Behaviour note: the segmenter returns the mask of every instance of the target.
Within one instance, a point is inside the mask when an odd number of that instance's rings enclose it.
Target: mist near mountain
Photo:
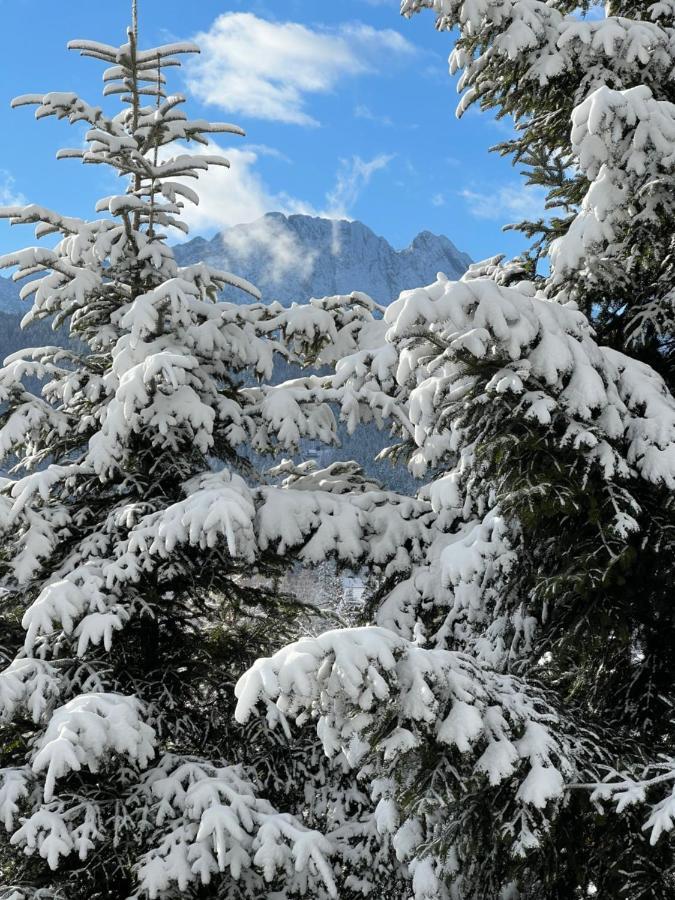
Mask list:
[[[447,237],[424,231],[417,235],[408,247],[398,250],[360,221],[334,220],[304,215],[270,213],[253,222],[231,227],[209,239],[198,237],[174,247],[176,259],[183,266],[203,261],[241,276],[256,285],[267,299],[276,299],[285,305],[293,301],[302,302],[310,298],[362,291],[381,304],[387,304],[397,298],[401,291],[432,282],[440,270],[451,279],[459,279],[471,263],[470,257],[458,249]],[[19,287],[8,278],[0,277],[0,314],[23,315],[30,306],[19,299]],[[31,345],[30,337],[10,347],[0,334],[0,351],[5,355],[18,347]],[[232,288],[227,299],[249,303],[250,297]],[[18,323],[13,323],[9,331],[15,341]]]
[[[456,248],[447,237],[423,230],[406,249],[398,250],[360,221],[334,220],[304,215],[270,213],[252,223],[230,227],[209,240],[199,237],[175,248],[176,259],[183,265],[203,261],[242,276],[256,285],[267,299],[276,299],[285,305],[293,301],[301,302],[310,298],[363,290],[379,303],[386,304],[397,298],[401,291],[432,282],[440,270],[451,279],[459,279],[471,263],[470,257]]]

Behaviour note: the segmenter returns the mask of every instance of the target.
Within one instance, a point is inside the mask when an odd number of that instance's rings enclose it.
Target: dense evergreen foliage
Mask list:
[[[670,598],[674,548],[675,408],[670,360],[672,333],[672,179],[675,154],[675,108],[669,98],[675,34],[672,3],[583,5],[535,0],[403,0],[404,15],[432,8],[438,28],[456,36],[450,68],[461,71],[462,112],[472,103],[515,118],[516,136],[499,147],[525,166],[529,182],[547,188],[550,215],[519,227],[536,239],[532,252],[508,265],[497,258],[473,267],[458,283],[443,282],[404,294],[385,313],[388,329],[379,348],[367,341],[353,358],[340,358],[334,384],[350,390],[342,409],[347,418],[379,408],[401,437],[395,452],[416,473],[433,479],[418,497],[431,511],[419,532],[421,546],[404,544],[372,598],[373,628],[304,642],[260,664],[239,684],[241,717],[256,696],[278,697],[283,711],[310,708],[318,717],[328,753],[339,735],[354,731],[371,749],[357,755],[391,781],[392,810],[388,825],[411,873],[414,898],[672,898],[675,894],[672,831],[675,813],[673,739],[675,625]],[[477,670],[459,699],[453,669],[456,654]],[[314,687],[294,679],[294,653],[307,657]],[[536,274],[540,254],[550,255],[550,273]],[[527,708],[515,711],[506,697],[528,697]]]
[[[271,385],[275,356],[293,362],[316,344],[315,332],[326,316],[318,306],[290,309],[259,303],[257,289],[238,277],[202,264],[178,267],[166,236],[181,225],[182,206],[199,198],[188,182],[224,159],[190,151],[214,132],[242,134],[236,126],[187,119],[180,96],[165,93],[166,76],[194,46],[182,43],[141,51],[134,26],[121,48],[78,40],[71,47],[106,63],[104,95],[119,95],[123,109],[113,115],[67,91],[19,97],[13,105],[36,105],[38,118],[53,116],[88,125],[85,149],[62,150],[61,157],[109,167],[125,181],[126,192],[99,201],[100,218],[87,222],[35,205],[0,210],[13,224],[35,224],[38,239],[58,235],[58,242],[6,255],[0,265],[13,268],[32,306],[25,320],[38,344],[10,355],[0,373],[0,450],[12,473],[3,480],[0,501],[2,560],[0,708],[0,817],[7,836],[0,842],[1,896],[18,898],[200,895],[204,885],[223,898],[271,896],[280,883],[288,893],[335,894],[328,839],[291,814],[306,801],[288,741],[255,725],[243,730],[232,719],[234,680],[257,658],[297,634],[302,606],[278,586],[296,560],[279,546],[309,541],[317,526],[285,505],[293,491],[261,493],[261,478],[249,463],[251,452],[297,451],[301,441],[335,441],[334,416],[308,393],[297,397]],[[253,296],[253,303],[217,302],[224,285]],[[45,322],[61,328],[56,342],[40,347]],[[282,814],[269,803],[271,796],[284,802]]]

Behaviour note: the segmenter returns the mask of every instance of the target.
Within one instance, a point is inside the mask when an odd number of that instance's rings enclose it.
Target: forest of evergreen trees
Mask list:
[[[673,900],[675,629],[672,594],[675,541],[675,406],[672,357],[674,328],[675,4],[538,0],[402,0],[405,17],[424,12],[447,37],[453,72],[461,72],[461,105],[512,117],[517,132],[497,148],[547,194],[548,217],[519,224],[532,248],[516,260],[497,256],[473,265],[458,282],[442,276],[379,307],[361,292],[284,306],[267,303],[253,284],[201,262],[179,267],[171,246],[186,205],[198,201],[199,175],[224,160],[207,152],[210,135],[242,135],[237,126],[191,118],[169,84],[191,42],[145,48],[133,0],[130,29],[119,47],[78,38],[69,48],[104,64],[105,100],[99,107],[70,92],[24,95],[13,102],[75,125],[75,148],[62,151],[74,188],[87,174],[72,159],[121,175],[119,193],[100,200],[93,219],[79,219],[35,204],[0,208],[0,217],[35,228],[36,244],[1,257],[31,306],[24,339],[6,315],[2,346],[21,346],[0,368],[0,588],[0,900],[288,900],[308,898],[419,900]],[[218,299],[225,285],[242,293],[241,304]]]

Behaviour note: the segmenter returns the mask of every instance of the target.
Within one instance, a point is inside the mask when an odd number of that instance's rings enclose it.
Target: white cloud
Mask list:
[[[26,204],[26,197],[15,189],[15,178],[6,170],[0,168],[0,206],[18,206]]]
[[[308,95],[330,93],[342,78],[375,71],[384,59],[391,60],[392,54],[409,55],[414,52],[413,45],[392,29],[379,30],[360,23],[348,23],[335,28],[311,28],[295,22],[273,22],[248,13],[225,13],[215,20],[208,31],[195,36],[203,53],[189,65],[188,80],[190,90],[201,99],[229,111],[263,119],[306,125],[319,124],[305,109]]]
[[[265,280],[278,283],[291,273],[302,276],[310,275],[316,259],[279,220],[264,215],[269,212],[300,213],[334,219],[332,253],[340,253],[340,235],[336,220],[348,218],[361,193],[369,184],[374,174],[387,166],[394,156],[381,154],[367,161],[358,156],[340,160],[334,187],[326,193],[326,207],[318,210],[309,203],[285,194],[271,191],[255,167],[260,155],[278,155],[270,148],[251,144],[242,148],[223,148],[211,141],[205,151],[210,155],[223,155],[230,163],[230,168],[214,166],[200,176],[197,186],[192,179],[176,179],[195,189],[201,198],[198,207],[186,201],[181,219],[190,227],[191,236],[222,230],[224,247],[244,262],[251,259],[262,260],[261,270]],[[239,230],[230,228],[241,223],[249,227]],[[190,150],[178,144],[172,148],[176,151]],[[173,239],[180,238],[179,234],[172,234]],[[165,148],[164,157],[171,155]]]
[[[201,174],[196,188],[192,179],[186,180],[187,184],[197,190],[200,196],[199,206],[187,202],[182,217],[193,233],[207,232],[238,224],[253,222],[270,211],[313,213],[310,205],[288,195],[271,191],[256,168],[259,156],[275,152],[265,146],[251,145],[240,148],[222,148],[213,141],[204,151],[212,155],[223,156],[230,161],[230,169],[214,165],[205,173]]]
[[[354,109],[354,117],[385,126],[392,126],[394,121],[388,116],[378,114],[374,112],[365,104],[358,104]]]
[[[517,183],[505,185],[488,193],[465,189],[460,192],[467,204],[470,214],[477,218],[492,220],[505,220],[536,219],[546,215],[545,204],[546,193],[544,189],[536,186],[524,186]]]
[[[326,194],[328,206],[324,214],[331,218],[349,218],[349,214],[362,192],[368,185],[373,175],[377,172],[387,167],[393,158],[391,154],[380,154],[367,161],[356,155],[348,159],[341,159],[334,188]]]
[[[300,213],[337,219],[350,218],[353,208],[375,173],[385,168],[394,156],[382,153],[367,161],[358,156],[340,160],[334,186],[326,192],[325,204],[320,209],[309,202],[285,193],[271,190],[256,167],[261,155],[277,155],[276,151],[263,145],[245,145],[239,148],[223,148],[212,140],[203,152],[224,157],[230,162],[230,169],[215,165],[200,175],[197,186],[192,179],[184,180],[186,184],[196,190],[200,197],[199,206],[186,202],[181,218],[187,223],[192,234],[213,232],[235,225],[255,222],[268,212],[275,211],[287,214]],[[282,245],[279,249],[280,258],[274,263],[277,267],[288,248]],[[190,149],[176,144],[172,153]],[[165,157],[170,155],[166,149]]]

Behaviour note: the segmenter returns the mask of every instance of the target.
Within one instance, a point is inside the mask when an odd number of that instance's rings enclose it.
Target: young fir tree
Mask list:
[[[532,258],[505,265],[497,258],[475,267],[457,285],[442,279],[428,288],[407,292],[385,312],[386,336],[379,347],[370,330],[349,355],[341,347],[333,387],[351,424],[376,412],[392,418],[402,440],[395,452],[406,457],[413,472],[432,478],[373,599],[374,627],[322,635],[258,663],[238,685],[240,718],[246,719],[259,697],[277,700],[281,717],[315,714],[327,754],[347,745],[352,763],[379,790],[378,820],[411,873],[414,898],[659,898],[675,898],[672,828],[675,817],[673,726],[675,623],[670,600],[675,532],[675,402],[670,381],[672,200],[675,137],[667,76],[672,67],[673,4],[607,5],[604,18],[579,16],[579,4],[532,0],[404,0],[404,13],[433,7],[440,29],[459,29],[452,67],[463,69],[464,105],[474,101],[517,118],[518,136],[508,145],[565,213],[552,221],[523,225],[552,254],[552,275],[536,278]]]
[[[120,48],[78,39],[69,47],[106,64],[104,95],[120,98],[122,109],[113,115],[67,91],[15,99],[14,106],[35,105],[37,118],[52,116],[87,126],[86,148],[61,151],[59,156],[107,167],[123,181],[122,192],[97,203],[101,217],[90,222],[34,205],[0,210],[14,224],[35,224],[37,238],[57,236],[56,242],[8,254],[0,262],[26,281],[21,297],[33,300],[24,322],[51,320],[70,334],[69,349],[54,346],[19,351],[0,369],[0,452],[14,466],[1,489],[2,571],[0,663],[0,896],[13,900],[201,896],[245,898],[337,895],[327,856],[359,838],[359,826],[329,840],[307,826],[305,783],[312,762],[295,765],[283,735],[271,742],[257,725],[243,731],[232,718],[234,680],[248,665],[292,636],[297,609],[274,585],[292,564],[290,548],[302,548],[312,563],[320,559],[321,504],[308,491],[260,487],[246,461],[249,450],[296,449],[301,438],[334,441],[334,415],[305,385],[269,386],[275,353],[294,362],[302,349],[310,355],[324,329],[335,334],[334,316],[320,304],[290,308],[219,300],[222,290],[259,293],[242,279],[203,264],[178,267],[166,238],[172,229],[187,230],[180,217],[185,202],[199,202],[192,183],[212,165],[228,165],[222,156],[193,153],[215,133],[243,134],[236,126],[189,119],[181,109],[182,97],[165,92],[166,77],[194,45],[177,44],[141,50],[135,22]],[[329,789],[323,811],[315,797],[313,821],[322,825],[333,816]],[[345,325],[368,312],[361,300],[344,309]],[[283,814],[268,801],[271,795],[283,803]],[[328,781],[322,760],[315,777]],[[366,817],[364,841],[373,841]]]

